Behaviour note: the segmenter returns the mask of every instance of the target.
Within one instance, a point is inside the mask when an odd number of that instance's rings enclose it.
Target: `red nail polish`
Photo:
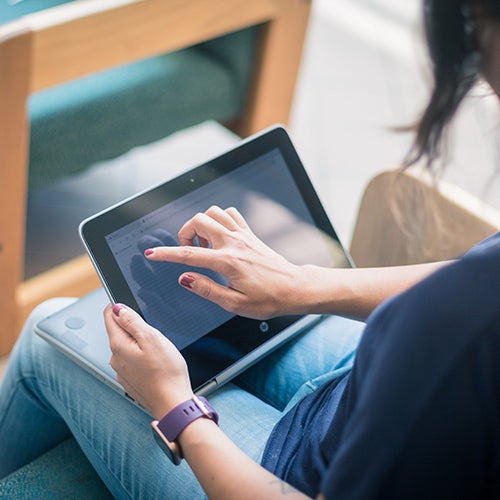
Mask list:
[[[192,288],[192,283],[194,283],[195,279],[193,276],[189,275],[185,275],[181,278],[180,283],[181,285],[187,288]]]
[[[112,309],[114,314],[117,316],[119,316],[121,310],[126,308],[125,307],[123,304],[115,304]]]
[[[147,249],[144,251],[144,255],[147,257],[153,254],[154,252],[154,250],[152,249]]]

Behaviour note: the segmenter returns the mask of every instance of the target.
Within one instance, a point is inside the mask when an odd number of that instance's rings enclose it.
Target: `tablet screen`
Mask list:
[[[195,295],[178,284],[178,275],[189,270],[203,273],[224,285],[224,277],[205,269],[195,269],[179,264],[148,261],[144,256],[144,249],[157,246],[178,244],[177,232],[188,219],[214,205],[224,208],[232,206],[239,210],[257,236],[272,248],[296,264],[312,263],[328,267],[348,267],[350,262],[335,233],[286,134],[281,128],[273,136],[247,143],[192,171],[129,200],[82,223],[81,234],[105,286],[115,301],[127,304],[140,312],[146,320],[169,338],[187,358],[207,351],[221,360],[220,368],[264,342],[296,319],[292,317],[278,318],[265,323],[236,317],[211,302]]]

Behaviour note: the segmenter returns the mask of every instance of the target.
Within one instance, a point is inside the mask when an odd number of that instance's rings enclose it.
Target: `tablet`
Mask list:
[[[236,147],[173,179],[131,197],[83,221],[78,231],[111,301],[125,304],[133,308],[174,343],[186,359],[194,387],[198,388],[211,381],[225,373],[230,378],[299,332],[318,317],[314,316],[285,316],[263,321],[248,319],[230,313],[215,304],[193,294],[178,284],[178,275],[192,268],[178,264],[147,261],[143,255],[144,249],[162,245],[178,245],[177,232],[189,218],[215,204],[223,208],[236,207],[259,238],[272,248],[296,264],[310,263],[328,267],[351,267],[352,261],[340,242],[291,141],[283,126],[274,126],[239,143]],[[206,269],[195,269],[224,285],[224,277]]]

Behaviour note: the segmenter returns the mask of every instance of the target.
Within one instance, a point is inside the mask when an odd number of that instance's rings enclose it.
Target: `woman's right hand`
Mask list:
[[[200,272],[183,272],[177,281],[192,292],[219,305],[230,312],[258,319],[263,319],[282,314],[294,312],[294,302],[300,303],[299,295],[301,287],[300,279],[302,268],[291,263],[262,242],[251,230],[242,215],[233,207],[224,210],[217,206],[213,206],[205,212],[197,214],[182,227],[178,234],[180,246],[167,246],[147,249],[144,254],[149,260],[174,262],[209,269],[221,274],[227,279],[227,286],[221,285]]]

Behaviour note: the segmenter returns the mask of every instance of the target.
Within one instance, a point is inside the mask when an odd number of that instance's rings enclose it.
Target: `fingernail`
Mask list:
[[[185,275],[181,278],[180,283],[181,285],[187,288],[191,289],[192,287],[192,283],[194,283],[195,279],[193,276],[189,275]]]
[[[112,309],[113,313],[117,316],[119,316],[120,312],[122,309],[126,309],[124,305],[117,303],[119,304],[115,304]]]
[[[154,253],[154,249],[147,249],[144,251],[144,255],[147,257],[150,256]]]

